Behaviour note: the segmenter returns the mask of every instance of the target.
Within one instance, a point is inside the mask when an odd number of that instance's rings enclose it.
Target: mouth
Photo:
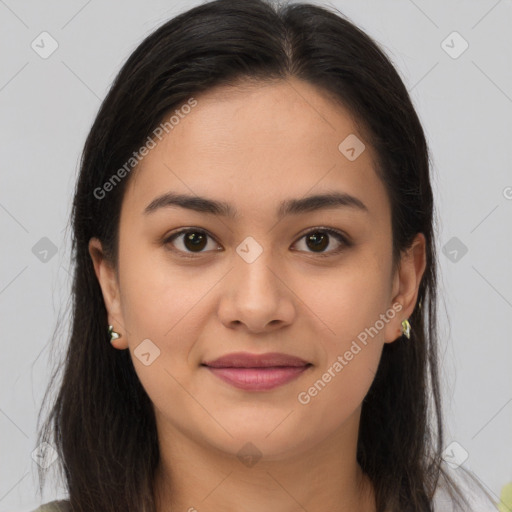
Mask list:
[[[251,391],[260,391],[269,390],[285,384],[297,378],[313,365],[305,360],[290,355],[275,353],[261,354],[238,353],[227,355],[213,361],[200,364],[220,379],[240,389]]]

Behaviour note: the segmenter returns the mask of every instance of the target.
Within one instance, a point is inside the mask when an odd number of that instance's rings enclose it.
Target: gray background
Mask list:
[[[379,42],[397,67],[408,88],[427,134],[433,157],[433,184],[437,200],[440,271],[441,368],[445,402],[447,458],[472,470],[495,496],[506,482],[512,481],[512,347],[510,329],[512,314],[512,140],[512,4],[510,0],[452,1],[337,1],[332,3]],[[0,511],[29,510],[39,503],[36,498],[37,474],[32,452],[36,449],[36,418],[51,369],[48,345],[60,313],[64,315],[69,293],[69,233],[66,229],[79,156],[92,121],[118,69],[141,40],[165,20],[200,2],[155,1],[31,1],[0,0],[0,33],[2,57],[0,72],[0,134],[2,143],[0,205],[2,260],[0,268],[0,308],[2,323],[0,410]],[[31,48],[32,41],[42,46],[40,35],[45,30],[59,43],[56,51],[45,60]],[[47,500],[66,495],[55,486],[44,495]],[[459,56],[463,41],[450,34],[456,30],[470,46]],[[67,340],[67,328],[64,323],[59,342],[63,348]],[[51,42],[47,38],[43,44],[48,51]]]

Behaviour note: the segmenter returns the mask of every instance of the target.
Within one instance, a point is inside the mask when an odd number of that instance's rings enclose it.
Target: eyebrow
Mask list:
[[[368,209],[364,203],[359,199],[347,193],[336,192],[314,195],[298,199],[289,199],[282,202],[279,207],[276,215],[279,220],[288,215],[297,215],[325,209],[348,207],[357,211],[368,213]],[[148,204],[144,210],[145,215],[150,214],[162,208],[173,207],[180,207],[198,212],[216,215],[233,219],[237,218],[237,211],[235,207],[228,203],[203,197],[180,194],[169,192],[157,197]]]

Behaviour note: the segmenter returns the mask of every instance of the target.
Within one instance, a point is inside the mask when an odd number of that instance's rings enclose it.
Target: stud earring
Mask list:
[[[402,331],[401,329],[402,334],[406,336],[409,340],[410,338],[410,336],[411,326],[408,320],[409,319],[406,319],[402,321]]]
[[[112,325],[109,325],[109,329],[108,329],[110,337],[110,341],[112,342],[117,339],[120,338],[121,334],[114,331],[113,329],[114,329]]]

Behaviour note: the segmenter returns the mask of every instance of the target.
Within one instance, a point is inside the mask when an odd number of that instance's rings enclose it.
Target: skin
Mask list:
[[[235,88],[218,87],[196,97],[198,104],[143,160],[128,182],[121,210],[118,267],[114,268],[103,256],[100,240],[91,239],[89,249],[105,300],[109,321],[122,336],[112,343],[118,350],[129,349],[137,374],[154,405],[162,460],[155,479],[158,512],[181,510],[250,512],[283,511],[376,511],[373,488],[355,460],[362,401],[371,386],[384,346],[400,337],[401,321],[412,314],[425,266],[425,237],[419,232],[409,250],[403,253],[399,270],[392,273],[391,209],[386,190],[375,172],[375,155],[369,144],[357,159],[350,162],[337,147],[351,133],[364,141],[348,111],[311,85],[291,78],[283,82]],[[225,383],[200,364],[238,350],[254,353],[279,352],[298,356],[314,365],[293,381],[265,392],[243,391]],[[304,406],[296,397],[314,384],[361,333],[396,304],[402,308],[323,389]],[[347,207],[324,209],[275,220],[276,210],[281,201],[329,191],[346,192],[362,200],[369,212]],[[240,213],[236,220],[174,207],[162,208],[148,215],[142,211],[155,197],[170,191],[230,202]],[[339,229],[354,243],[345,247],[333,236],[319,253],[305,235],[320,227]],[[163,240],[180,228],[201,228],[211,235],[198,252],[180,236],[166,244]],[[147,367],[132,352],[147,338],[160,349],[160,355]],[[250,264],[235,251],[247,236],[253,237],[264,251]],[[240,449],[250,441],[262,457],[250,468],[236,457]]]

